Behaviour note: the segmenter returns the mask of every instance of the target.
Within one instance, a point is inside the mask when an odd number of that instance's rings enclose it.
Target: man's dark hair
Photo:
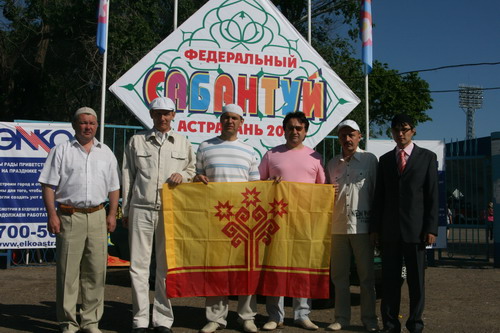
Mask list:
[[[412,130],[414,128],[414,124],[413,120],[409,115],[405,114],[398,114],[394,116],[391,122],[391,127],[392,129],[404,127],[402,126],[405,124],[409,125]]]
[[[295,111],[297,112],[292,112],[287,114],[284,119],[283,122],[283,129],[285,129],[288,122],[293,118],[297,119],[300,123],[304,124],[304,126],[307,133],[309,126],[309,122],[304,113],[300,111]]]

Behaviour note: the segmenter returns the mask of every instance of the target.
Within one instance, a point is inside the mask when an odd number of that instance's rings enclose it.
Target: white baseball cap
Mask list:
[[[228,104],[222,107],[222,114],[229,112],[237,114],[241,117],[243,117],[243,112],[242,108],[238,105],[234,104]]]
[[[343,122],[339,123],[338,128],[339,132],[343,127],[349,127],[356,131],[360,132],[360,129],[358,125],[355,121],[351,120],[344,120]]]
[[[175,104],[172,100],[172,99],[165,97],[158,97],[151,102],[149,108],[151,110],[162,110],[175,111],[176,109]]]

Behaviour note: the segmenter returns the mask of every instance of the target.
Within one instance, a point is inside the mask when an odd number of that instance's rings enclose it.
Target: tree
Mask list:
[[[426,111],[432,108],[429,84],[415,73],[400,75],[398,71],[390,68],[385,64],[375,61],[373,65],[373,69],[369,77],[369,99],[370,137],[390,136],[389,124],[394,115],[400,113],[405,113],[411,116],[416,124],[431,120]],[[334,69],[345,81],[361,100],[361,102],[348,117],[356,121],[364,132],[366,122],[365,89],[365,78],[361,70],[362,66],[361,60],[348,57],[339,56],[333,64]]]
[[[66,0],[35,0],[20,2],[13,0],[2,1],[3,14],[11,22],[1,30],[2,77],[1,82],[2,120],[25,119],[69,121],[75,109],[83,105],[97,107],[100,103],[102,56],[98,53],[95,43],[97,16],[97,1]],[[113,23],[109,28],[108,82],[113,82],[173,30],[171,16],[171,1],[145,0],[116,0],[112,2],[113,8]],[[107,118],[120,123],[130,123],[131,117],[127,112],[123,112],[123,104],[114,98],[108,98],[108,109]]]
[[[95,45],[98,0],[0,0],[5,19],[0,30],[0,61],[1,71],[0,86],[1,120],[21,119],[69,121],[76,108],[85,105],[98,108],[100,104],[102,58]],[[161,41],[173,31],[173,0],[112,0],[110,17],[107,80],[109,84],[115,81]],[[359,59],[354,58],[354,45],[360,45],[357,24],[360,2],[350,0],[317,0],[313,6],[313,45],[347,84],[360,98],[364,99],[364,79]],[[387,65],[375,62],[373,71],[370,77],[370,124],[375,135],[381,135],[388,121],[395,112],[405,111],[411,113],[418,123],[431,119],[424,112],[432,106],[427,83],[414,74],[401,76]],[[307,0],[273,0],[276,5],[304,36],[307,30]],[[118,124],[140,124],[133,119],[120,101],[109,94],[106,105],[106,121]],[[179,25],[204,4],[206,0],[179,0]],[[356,120],[364,127],[364,101],[348,116]]]
[[[402,75],[396,70],[390,69],[389,65],[374,61],[372,71],[369,76],[370,137],[390,136],[389,125],[393,116],[398,113],[407,113],[413,118],[416,124],[432,120],[425,112],[433,107],[428,83],[419,77],[417,73],[413,73]],[[356,28],[348,32],[349,38],[339,36],[333,39],[328,38],[328,34],[322,27],[315,34],[316,38],[313,42],[314,47],[361,100],[360,104],[347,117],[356,121],[364,131],[366,122],[365,91],[365,78],[362,68],[361,59],[353,57],[353,41],[361,47],[361,42],[357,41],[359,33]]]

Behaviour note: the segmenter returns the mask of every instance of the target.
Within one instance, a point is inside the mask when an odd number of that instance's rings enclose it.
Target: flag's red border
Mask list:
[[[317,298],[330,298],[329,285],[329,274],[324,274],[320,275],[312,274],[260,271],[239,271],[209,272],[205,271],[203,272],[192,272],[173,274],[168,275],[166,281],[167,295],[172,298],[179,297],[210,296],[249,295],[285,296],[294,297]]]

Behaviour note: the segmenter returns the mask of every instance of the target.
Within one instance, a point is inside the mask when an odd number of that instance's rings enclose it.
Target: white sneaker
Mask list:
[[[342,326],[339,322],[335,322],[331,324],[325,329],[328,331],[338,331],[342,330]]]
[[[309,330],[317,330],[318,328],[318,326],[313,323],[310,319],[306,318],[304,319],[299,319],[295,321],[295,324],[302,327],[303,328]]]
[[[244,332],[253,333],[258,332],[258,329],[254,322],[254,320],[243,320],[240,318],[239,317],[238,321],[243,327]]]
[[[219,329],[223,328],[219,323],[215,322],[209,322],[199,331],[202,333],[212,333]]]
[[[261,328],[266,331],[271,331],[276,329],[279,328],[283,327],[283,322],[279,322],[279,323],[275,321],[271,320],[270,320]]]

